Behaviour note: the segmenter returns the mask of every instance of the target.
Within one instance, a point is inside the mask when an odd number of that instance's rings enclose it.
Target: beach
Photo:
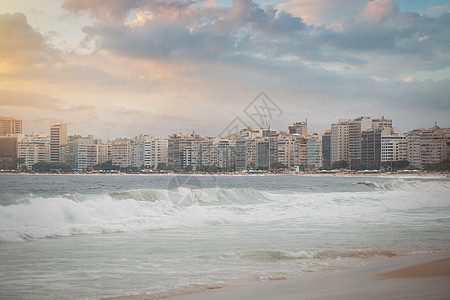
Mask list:
[[[268,300],[289,300],[314,299],[318,300],[333,299],[365,299],[449,299],[450,291],[450,252],[439,253],[392,257],[378,261],[362,267],[321,275],[307,275],[296,278],[284,280],[271,280],[243,286],[232,286],[219,289],[210,289],[203,292],[169,297],[170,300],[223,300],[227,299]],[[121,297],[115,299],[152,299],[138,297]]]
[[[0,175],[0,260],[3,266],[0,275],[0,299],[121,299],[132,300],[169,299],[415,299],[444,299],[448,293],[450,206],[449,200],[450,182],[447,178],[396,178],[373,176],[303,176],[289,175],[267,176],[240,176],[130,175],[125,176],[81,175]]]

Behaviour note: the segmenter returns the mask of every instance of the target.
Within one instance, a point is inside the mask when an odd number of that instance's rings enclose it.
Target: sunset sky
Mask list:
[[[310,131],[321,134],[339,119],[366,116],[393,118],[394,126],[404,131],[419,127],[432,127],[436,121],[442,127],[450,127],[450,2],[442,0],[284,0],[276,1],[260,0],[204,0],[0,0],[0,115],[23,118],[24,133],[49,132],[50,123],[68,122],[69,134],[93,134],[104,139],[148,134],[165,136],[177,132],[216,136],[237,116],[247,122],[244,109],[263,90],[282,111],[282,115],[271,120],[272,128],[285,131],[290,123],[307,119]]]

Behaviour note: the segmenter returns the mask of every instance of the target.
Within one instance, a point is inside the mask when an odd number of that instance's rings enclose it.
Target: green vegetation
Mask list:
[[[32,167],[33,171],[40,172],[66,172],[72,170],[71,166],[65,163],[59,162],[41,162],[34,164]]]
[[[157,170],[167,170],[167,166],[166,163],[158,163],[157,168]]]
[[[0,170],[19,171],[26,171],[27,169],[25,165],[24,166],[25,160],[24,158],[17,158],[15,159],[4,159],[0,161]]]
[[[109,171],[114,170],[118,171],[123,169],[119,166],[115,165],[113,165],[111,160],[109,161],[107,161],[101,164],[94,165],[93,168],[95,170],[100,170]]]
[[[399,161],[392,161],[382,162],[381,165],[384,169],[393,171],[396,170],[403,170],[408,168],[410,164],[410,162],[406,160],[403,160]]]
[[[197,169],[197,171],[202,172],[213,173],[217,173],[219,170],[217,166],[213,165],[200,165]]]
[[[427,171],[450,171],[450,161],[449,159],[445,159],[440,162],[437,163],[427,164],[424,165],[423,169]]]
[[[348,163],[344,160],[339,160],[341,161],[337,161],[333,162],[331,168],[334,169],[344,169],[348,167]]]
[[[271,165],[270,164],[272,170],[283,169],[287,169],[288,167],[284,164],[280,162],[272,162]]]

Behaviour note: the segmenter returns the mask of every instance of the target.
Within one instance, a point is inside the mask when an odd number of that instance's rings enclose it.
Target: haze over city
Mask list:
[[[395,120],[395,126],[404,131],[419,127],[449,126],[450,100],[450,5],[447,1],[365,0],[275,1],[169,1],[3,0],[0,5],[0,114],[25,119],[24,132],[48,132],[48,124],[67,121],[71,133],[111,138],[149,133],[163,136],[176,132],[188,133],[193,130],[203,135],[217,136],[235,117],[242,116],[245,108],[262,90],[283,110],[283,116],[272,119],[272,127],[282,131],[293,122],[308,119],[309,131],[321,133],[340,118],[352,118],[360,116],[384,116]]]

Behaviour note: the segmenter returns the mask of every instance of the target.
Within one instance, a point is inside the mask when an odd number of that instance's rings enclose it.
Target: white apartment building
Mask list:
[[[126,167],[130,166],[131,162],[130,157],[131,144],[131,140],[129,139],[117,139],[111,142],[111,156],[112,164],[118,166],[122,167]]]
[[[331,163],[342,160],[348,161],[348,152],[349,134],[350,120],[345,119],[341,119],[337,124],[331,124]]]
[[[382,134],[381,141],[381,162],[392,161],[396,161],[407,160],[408,156],[408,144],[405,136],[400,134],[392,134],[384,136]]]
[[[154,137],[150,136],[145,138],[144,145],[144,166],[148,167],[152,169],[157,169],[159,164],[164,164],[167,168],[168,158],[168,138]]]

